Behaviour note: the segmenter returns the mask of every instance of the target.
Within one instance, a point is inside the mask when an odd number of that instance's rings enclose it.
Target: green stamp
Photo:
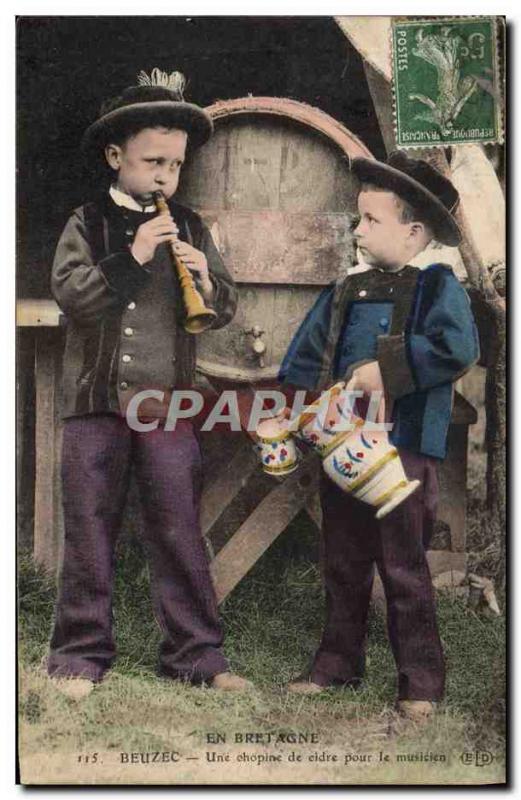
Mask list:
[[[401,148],[502,141],[500,85],[498,70],[496,18],[491,17],[456,18],[392,22],[392,36],[395,130],[397,144]]]

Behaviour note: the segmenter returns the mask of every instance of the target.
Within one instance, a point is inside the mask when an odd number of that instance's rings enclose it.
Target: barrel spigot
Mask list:
[[[252,349],[258,361],[258,365],[262,368],[264,367],[264,354],[266,350],[266,344],[261,338],[264,332],[258,325],[254,325],[250,330],[246,330],[245,333],[253,336]]]

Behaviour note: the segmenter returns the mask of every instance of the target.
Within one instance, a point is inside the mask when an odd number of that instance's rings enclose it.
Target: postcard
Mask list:
[[[22,785],[317,786],[501,785],[506,783],[506,296],[505,17],[504,16],[20,16],[17,20],[17,388],[18,780]]]

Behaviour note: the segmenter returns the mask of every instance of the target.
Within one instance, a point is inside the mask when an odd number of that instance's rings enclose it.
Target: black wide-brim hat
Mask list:
[[[437,242],[451,246],[458,246],[462,240],[461,232],[453,215],[459,203],[459,194],[451,182],[425,160],[409,158],[403,151],[395,151],[389,157],[387,163],[363,158],[354,158],[351,163],[351,169],[361,182],[371,183],[381,188],[390,190],[407,202],[417,210],[432,230]]]
[[[206,142],[213,132],[213,124],[209,115],[199,106],[184,101],[180,90],[170,88],[166,85],[136,85],[125,89],[120,96],[111,99],[102,106],[99,118],[87,128],[82,140],[82,147],[86,153],[98,152],[111,143],[118,143],[127,137],[147,127],[156,127],[161,126],[180,129],[186,131],[190,148],[198,147]]]

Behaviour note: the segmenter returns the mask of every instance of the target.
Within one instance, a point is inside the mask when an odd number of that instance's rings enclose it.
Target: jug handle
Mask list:
[[[377,411],[376,416],[375,422],[378,424],[384,424],[386,421],[386,405],[385,392],[382,392],[380,403]],[[354,375],[350,380],[346,382],[345,386],[345,390],[348,391],[354,390],[356,383]]]

